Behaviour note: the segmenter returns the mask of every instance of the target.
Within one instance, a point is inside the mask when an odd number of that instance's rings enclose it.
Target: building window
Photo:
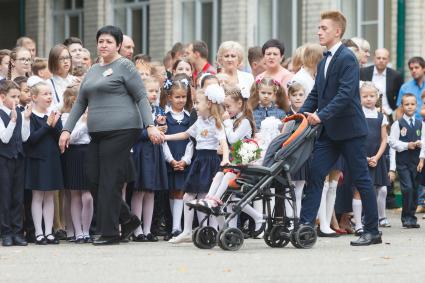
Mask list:
[[[388,30],[390,30],[390,19],[385,17],[385,12],[389,7],[389,1],[379,0],[340,0],[340,7],[347,19],[347,29],[344,38],[351,38],[357,36],[365,39],[370,43],[371,51],[375,50],[378,48],[385,47],[390,48],[389,36]]]
[[[73,36],[83,39],[83,12],[84,0],[58,0],[53,2],[53,39],[55,44],[62,42],[68,37]]]
[[[148,42],[149,38],[149,0],[115,0],[113,7],[113,23],[122,29],[123,33],[131,37],[135,44],[135,48],[134,53],[136,54],[140,53],[149,54],[149,46]]]
[[[302,9],[302,0],[257,0],[257,27],[254,41],[261,46],[269,39],[276,38],[283,42],[285,46],[285,54],[289,57],[300,44],[301,38],[301,31],[302,17],[301,13]]]
[[[177,19],[181,19],[179,26],[181,31],[179,36],[175,40],[187,43],[197,40],[202,40],[209,46],[209,59],[211,63],[215,57],[220,41],[220,0],[177,0],[178,7],[175,18]]]

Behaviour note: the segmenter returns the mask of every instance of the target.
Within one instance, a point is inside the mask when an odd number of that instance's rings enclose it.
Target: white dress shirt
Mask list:
[[[395,151],[400,152],[407,150],[408,150],[408,142],[403,142],[399,140],[400,134],[400,130],[399,123],[400,122],[396,121],[392,124],[391,129],[391,131],[389,139],[389,144]],[[409,117],[405,114],[404,113],[403,118],[409,125],[410,123],[410,118],[413,118],[413,122],[415,122],[415,117]],[[423,140],[424,133],[425,129],[425,125],[422,121],[421,136],[421,140]],[[422,148],[421,151],[422,153]]]
[[[181,159],[183,162],[184,160],[187,165],[190,165],[194,150],[193,147],[193,143],[190,139],[188,143],[186,146],[185,153],[183,157]],[[170,112],[172,117],[178,122],[183,120],[185,114],[189,116],[191,115],[188,111],[184,110],[181,112],[175,112],[169,107],[167,112]],[[172,154],[167,143],[168,142],[166,142],[162,144],[164,155],[165,160],[169,163],[175,159]]]
[[[372,79],[372,81],[377,88],[379,89],[382,94],[382,106],[383,110],[386,115],[390,115],[393,111],[389,105],[388,100],[386,93],[386,77],[387,69],[386,69],[381,73],[377,72],[379,71],[374,67]]]
[[[335,53],[342,44],[342,42],[340,41],[337,43],[327,51],[330,51],[331,53],[331,55],[327,56],[325,64],[324,72],[325,76],[326,79],[327,70],[332,59]]]
[[[10,140],[13,134],[14,130],[16,126],[16,122],[9,121],[8,126],[6,127],[2,119],[0,119],[0,138],[1,142],[5,144],[9,143]],[[30,123],[29,118],[27,121],[24,117],[24,113],[22,112],[17,111],[17,115],[21,115],[22,119],[22,125],[21,132],[22,140],[23,142],[27,141],[28,138],[30,134]],[[5,106],[1,104],[0,105],[0,109],[4,111],[9,117],[11,113],[11,109],[10,109]]]

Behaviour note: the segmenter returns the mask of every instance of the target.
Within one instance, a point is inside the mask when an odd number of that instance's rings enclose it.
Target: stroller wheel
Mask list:
[[[271,229],[267,229],[266,231],[265,229],[264,236],[264,240],[266,244],[270,247],[274,247],[272,242],[270,238],[271,234]]]
[[[290,238],[291,243],[294,247],[299,248],[301,248],[296,241],[295,236],[295,231],[291,231]]]
[[[270,236],[271,247],[281,248],[286,246],[289,243],[290,239],[290,232],[288,228],[284,226],[278,225],[279,226],[275,226],[271,229]]]
[[[238,229],[236,228],[227,228],[219,234],[219,239],[218,243],[220,247],[224,250],[228,250],[233,251],[239,250],[242,245],[243,245],[244,239],[243,233]]]
[[[205,249],[211,249],[216,245],[217,241],[217,231],[213,227],[205,226],[207,227],[203,227],[199,228],[196,234],[195,239],[196,245],[198,248]]]
[[[298,230],[294,232],[294,237],[297,244],[296,248],[300,248],[305,249],[313,247],[316,242],[317,238],[317,236],[316,232],[314,228],[308,225],[301,225]]]
[[[194,229],[192,233],[192,241],[197,248],[201,249],[203,248],[199,246],[197,242],[196,237],[200,229],[200,227],[198,227]]]

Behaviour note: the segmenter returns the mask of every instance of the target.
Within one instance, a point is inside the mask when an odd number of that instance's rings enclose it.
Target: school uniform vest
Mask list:
[[[6,144],[0,141],[0,156],[10,159],[18,158],[20,154],[20,156],[24,156],[24,153],[22,143],[22,137],[21,133],[22,125],[22,116],[20,111],[17,111],[17,116],[16,125],[14,129],[13,134],[9,142]],[[10,116],[6,114],[7,113],[0,109],[0,117],[3,121],[6,128],[10,121]]]
[[[422,122],[418,119],[414,119],[414,126],[412,127],[405,121],[402,117],[399,121],[400,133],[399,140],[403,142],[415,142],[421,139]],[[397,166],[402,165],[418,165],[419,159],[420,149],[416,148],[418,149],[412,150],[409,149],[401,152],[396,152],[396,162]]]
[[[166,113],[167,129],[167,134],[174,134],[184,132],[190,127],[190,118],[188,115],[184,114],[184,118],[180,121],[176,121],[172,116],[171,112]],[[186,147],[189,141],[189,139],[185,139],[187,140],[175,141],[167,141],[167,143],[173,156],[176,160],[180,160],[184,155],[185,153]]]

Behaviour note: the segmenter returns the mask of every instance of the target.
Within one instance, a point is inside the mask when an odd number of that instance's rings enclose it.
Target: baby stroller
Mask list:
[[[272,140],[265,154],[262,166],[255,165],[241,166],[226,166],[222,167],[239,171],[239,175],[229,183],[229,187],[223,198],[223,205],[221,211],[201,210],[209,215],[225,215],[225,220],[222,228],[219,233],[212,227],[207,226],[201,227],[207,216],[194,231],[192,237],[194,244],[199,248],[206,249],[213,248],[217,243],[222,249],[236,251],[243,245],[244,235],[240,229],[228,227],[230,220],[238,216],[245,206],[256,200],[262,200],[267,220],[267,228],[264,234],[264,241],[271,247],[284,247],[290,242],[297,248],[310,248],[315,244],[317,237],[314,228],[308,225],[300,225],[299,220],[296,216],[296,204],[294,187],[291,182],[291,174],[296,172],[308,159],[312,151],[319,126],[313,127],[309,125],[305,116],[300,113],[284,118],[284,127],[281,134]],[[292,218],[285,214],[285,199],[287,204],[291,206]],[[227,211],[223,208],[233,201],[233,211]],[[276,200],[275,208],[270,207],[273,196]],[[231,195],[239,197],[236,202]],[[270,189],[275,187],[275,193]]]

